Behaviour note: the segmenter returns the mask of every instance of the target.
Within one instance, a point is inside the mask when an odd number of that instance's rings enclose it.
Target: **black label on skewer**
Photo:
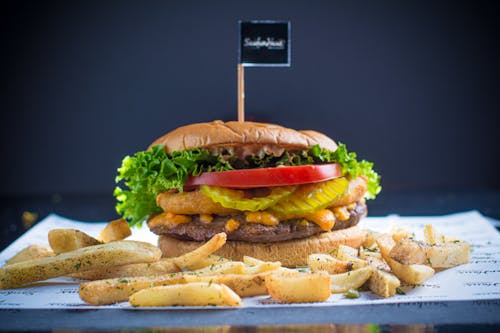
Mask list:
[[[264,67],[290,67],[290,31],[291,27],[289,21],[240,21],[239,62],[245,66]]]

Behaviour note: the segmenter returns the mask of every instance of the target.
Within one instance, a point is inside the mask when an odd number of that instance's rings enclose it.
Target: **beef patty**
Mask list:
[[[323,232],[315,223],[310,222],[306,224],[302,223],[305,218],[298,218],[281,221],[277,226],[269,226],[257,223],[250,223],[246,222],[244,213],[228,216],[224,216],[214,215],[213,221],[209,223],[200,221],[199,215],[192,215],[192,221],[172,227],[165,225],[156,225],[150,228],[156,235],[166,235],[180,240],[197,241],[207,241],[216,234],[221,232],[225,232],[225,223],[230,219],[234,219],[240,223],[239,228],[227,234],[227,239],[234,241],[257,242],[276,242],[304,238]],[[357,224],[362,217],[366,216],[367,210],[365,203],[360,201],[356,204],[355,209],[349,210],[350,216],[346,221],[336,220],[333,230],[338,230],[348,228]]]

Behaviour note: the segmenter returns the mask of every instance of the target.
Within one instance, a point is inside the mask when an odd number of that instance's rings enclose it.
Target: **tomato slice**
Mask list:
[[[312,183],[324,181],[342,176],[342,171],[340,165],[335,163],[329,164],[294,166],[284,166],[267,168],[232,170],[219,172],[209,172],[203,173],[199,176],[193,176],[189,177],[185,185],[187,187],[202,185],[209,185],[222,187],[239,188],[249,188],[279,186],[283,186]]]

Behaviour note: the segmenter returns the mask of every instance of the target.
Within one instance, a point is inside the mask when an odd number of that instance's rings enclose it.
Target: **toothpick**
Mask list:
[[[245,96],[244,91],[244,67],[242,63],[238,64],[238,120],[239,122],[243,122],[245,121],[244,110],[244,100]]]

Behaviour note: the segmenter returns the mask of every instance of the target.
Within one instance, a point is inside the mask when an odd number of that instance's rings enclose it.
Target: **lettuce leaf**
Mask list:
[[[281,156],[277,156],[265,154],[261,156],[250,156],[243,160],[223,154],[216,156],[204,149],[196,149],[174,152],[170,154],[165,152],[162,145],[153,146],[150,150],[138,152],[132,157],[126,156],[123,160],[115,180],[118,185],[113,192],[117,202],[116,209],[119,214],[128,221],[130,225],[140,224],[153,214],[162,211],[156,204],[156,197],[159,193],[171,190],[183,191],[183,186],[190,175],[197,176],[204,172],[223,171],[237,169],[273,167],[283,165],[291,166],[334,162],[339,163],[345,176],[352,177],[363,175],[368,179],[368,191],[365,198],[372,199],[382,190],[379,184],[380,177],[373,169],[373,163],[363,160],[358,162],[356,154],[348,151],[344,144],[339,144],[338,149],[334,152],[327,151],[316,145],[304,151],[285,151]]]

